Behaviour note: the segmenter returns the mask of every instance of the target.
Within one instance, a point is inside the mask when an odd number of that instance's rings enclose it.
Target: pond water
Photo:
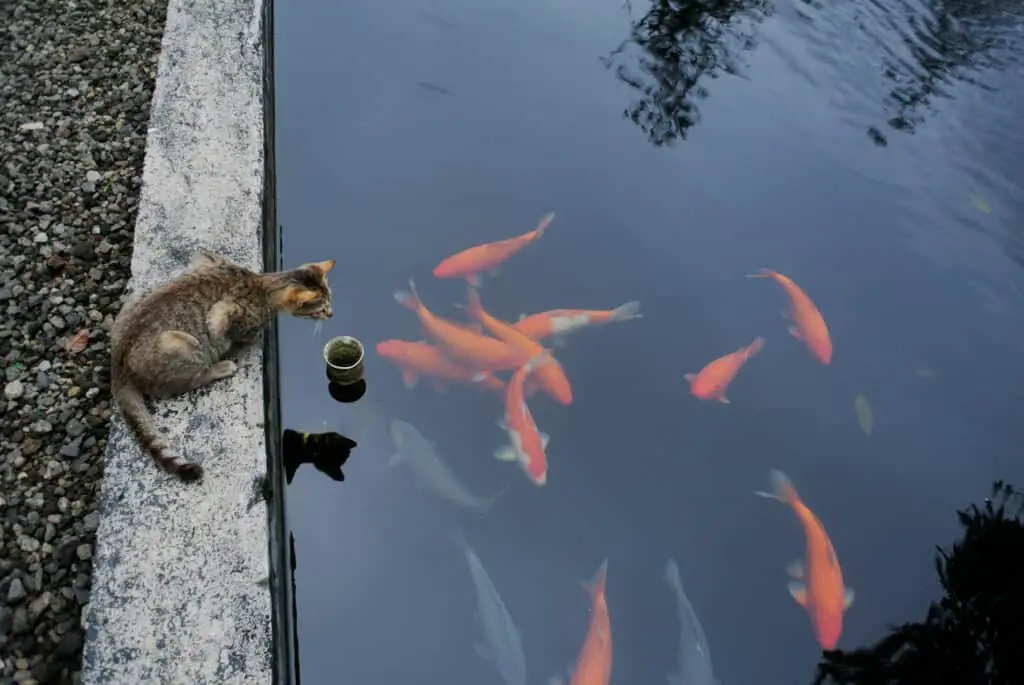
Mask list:
[[[933,552],[957,536],[956,508],[983,499],[995,478],[1023,485],[1024,238],[1019,111],[1024,104],[1018,3],[879,0],[864,2],[620,0],[396,0],[388,3],[290,1],[275,7],[277,200],[285,266],[333,258],[334,317],[318,333],[307,321],[281,320],[280,386],[287,450],[308,446],[286,492],[287,524],[293,538],[299,663],[303,683],[546,684],[553,678],[589,684],[663,683],[683,666],[685,685],[709,683],[700,660],[710,653],[714,678],[724,684],[810,682],[831,629],[843,650],[875,642],[895,623],[919,619],[938,591]],[[519,463],[494,457],[511,438],[497,423],[506,414],[507,394],[471,368],[462,382],[410,376],[377,349],[382,340],[437,340],[394,296],[412,280],[430,313],[469,326],[467,280],[433,275],[440,262],[470,247],[527,234],[551,211],[551,224],[491,273],[486,259],[459,258],[466,270],[481,269],[480,303],[500,323],[556,309],[608,310],[636,301],[643,316],[542,339],[571,385],[571,403],[558,402],[557,368],[549,364],[542,387],[525,398],[534,424],[519,417],[511,428],[550,435],[543,486]],[[744,277],[764,267],[786,275],[803,289],[827,325],[834,351],[827,365],[787,330],[788,295],[778,282]],[[365,394],[355,402],[336,402],[329,391],[321,349],[337,335],[353,335],[365,343]],[[686,376],[760,337],[766,344],[736,372],[724,402],[696,397]],[[805,556],[805,530],[812,541],[832,540],[842,577],[830,576],[827,546],[810,553],[805,574],[818,622],[794,600],[790,563]],[[807,510],[753,495],[772,486],[771,471],[787,474]],[[583,586],[607,559],[604,593],[594,602]],[[466,491],[431,487],[442,465]],[[675,588],[681,587],[703,631],[697,631]],[[339,433],[357,444],[307,437],[303,434]],[[503,343],[517,361],[529,346]],[[521,450],[536,461],[535,434]],[[680,584],[666,582],[671,559]],[[855,592],[844,613],[844,586]]]

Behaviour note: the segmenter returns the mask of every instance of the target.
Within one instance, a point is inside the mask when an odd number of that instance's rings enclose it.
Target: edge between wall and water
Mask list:
[[[117,413],[112,418],[99,503],[100,514],[90,603],[82,613],[87,632],[83,655],[82,682],[86,685],[243,683],[250,685],[292,682],[293,604],[283,500],[284,478],[279,459],[280,414],[277,387],[277,329],[273,324],[260,347],[239,359],[239,372],[232,378],[171,401],[154,404],[154,418],[170,444],[204,465],[205,477],[200,484],[184,484],[160,472],[140,450]],[[232,0],[214,4],[169,0],[149,124],[128,296],[143,292],[181,272],[197,249],[208,248],[255,270],[277,268],[279,258],[274,179],[273,0]]]

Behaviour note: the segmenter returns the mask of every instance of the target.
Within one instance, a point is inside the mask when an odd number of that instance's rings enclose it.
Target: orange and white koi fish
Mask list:
[[[426,334],[444,353],[462,364],[480,371],[490,371],[517,368],[523,365],[529,357],[519,349],[494,338],[486,336],[467,327],[436,316],[425,307],[417,294],[414,283],[410,278],[410,292],[398,291],[394,296],[399,303],[417,313]]]
[[[747,278],[771,278],[781,285],[790,300],[788,316],[792,321],[788,331],[796,338],[802,341],[815,357],[824,365],[828,365],[831,361],[833,349],[827,326],[821,314],[807,294],[792,280],[786,276],[769,269],[763,269],[757,274],[748,274]]]
[[[545,449],[549,441],[549,435],[539,432],[525,400],[524,385],[528,376],[540,365],[547,363],[552,359],[546,350],[541,354],[532,358],[514,374],[508,384],[506,395],[506,407],[505,416],[498,425],[507,432],[511,443],[496,450],[494,455],[498,460],[518,462],[531,480],[538,485],[544,485],[547,480],[547,460]]]
[[[466,310],[494,336],[498,339],[521,350],[531,358],[541,354],[545,351],[541,344],[512,325],[496,318],[485,311],[480,300],[479,294],[472,286],[468,289]],[[570,383],[558,361],[552,356],[549,361],[536,369],[530,380],[561,404],[568,405],[572,403],[572,392]]]
[[[555,216],[552,211],[541,218],[535,229],[516,237],[472,247],[445,259],[434,269],[433,276],[440,278],[465,278],[472,285],[479,287],[481,273],[495,270],[497,266],[521,250],[542,235]]]
[[[434,379],[435,387],[439,388],[438,381],[443,380],[474,384],[504,393],[506,385],[502,380],[487,372],[477,371],[458,364],[435,347],[425,342],[412,342],[392,339],[379,342],[376,347],[377,353],[402,368],[402,379],[407,388],[414,388],[420,375],[425,375]]]
[[[612,640],[609,611],[605,594],[605,588],[608,562],[606,558],[590,582],[583,584],[591,596],[592,607],[590,623],[585,641],[579,655],[569,683],[573,685],[608,685],[611,679],[612,669]]]
[[[690,382],[692,394],[701,399],[714,399],[727,404],[731,402],[725,395],[727,388],[747,361],[761,351],[765,343],[764,338],[758,337],[749,345],[717,359],[708,364],[697,374],[685,373],[686,380]]]
[[[611,310],[594,310],[562,309],[552,310],[527,316],[523,314],[515,325],[516,329],[538,341],[552,336],[559,343],[565,336],[582,328],[614,322],[642,318],[639,301],[631,301]]]
[[[806,539],[805,564],[798,560],[789,564],[788,571],[795,579],[789,585],[789,591],[795,600],[808,611],[819,645],[826,650],[834,650],[842,632],[843,613],[854,601],[854,590],[844,586],[841,569],[835,551],[822,523],[802,501],[788,477],[780,470],[772,470],[770,476],[773,492],[756,491],[757,495],[777,500],[791,507],[804,529]]]

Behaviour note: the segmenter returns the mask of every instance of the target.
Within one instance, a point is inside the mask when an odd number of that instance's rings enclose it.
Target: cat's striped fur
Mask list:
[[[199,253],[188,271],[150,292],[127,303],[117,317],[111,333],[111,391],[125,421],[143,448],[162,468],[188,482],[202,478],[203,467],[178,455],[159,435],[144,398],[173,398],[237,372],[237,365],[228,358],[253,341],[277,312],[320,320],[332,316],[331,293],[325,274],[334,266],[334,260],[307,264],[283,272],[257,273],[206,251]]]

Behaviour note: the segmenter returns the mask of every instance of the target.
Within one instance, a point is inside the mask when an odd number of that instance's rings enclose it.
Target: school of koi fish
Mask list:
[[[483,276],[541,237],[555,217],[550,213],[542,217],[533,230],[513,238],[475,246],[442,260],[432,272],[436,278],[459,278],[467,280],[467,303],[456,305],[468,313],[468,323],[440,317],[425,306],[412,279],[408,291],[395,292],[395,300],[416,315],[427,341],[384,340],[376,345],[377,354],[401,368],[403,383],[411,389],[422,375],[428,377],[439,389],[444,382],[464,383],[500,395],[504,401],[503,418],[498,422],[510,441],[493,455],[503,461],[517,463],[534,485],[545,486],[548,476],[547,435],[538,428],[526,400],[535,392],[543,392],[562,405],[572,404],[572,386],[547,341],[560,345],[564,336],[588,327],[640,318],[640,302],[629,302],[610,310],[558,309],[522,317],[512,324],[486,310],[479,295]],[[808,613],[816,639],[823,649],[834,650],[842,631],[843,614],[853,601],[853,590],[845,586],[837,556],[822,523],[800,497],[787,476],[778,469],[770,472],[771,491],[759,491],[754,494],[776,500],[791,508],[805,532],[805,559],[788,565],[790,595]],[[479,615],[491,645],[489,654],[505,677],[507,684],[526,682],[521,645],[508,613],[475,555],[461,537],[457,539],[467,554],[478,590]],[[611,625],[605,593],[607,559],[587,586],[592,600],[590,627],[569,680],[569,685],[609,685],[612,665]],[[823,366],[831,363],[833,349],[827,325],[811,298],[790,278],[773,270],[765,269],[746,277],[773,279],[788,298],[789,331]],[[394,425],[398,462],[405,444],[406,457],[450,501],[483,511],[494,501],[472,497],[440,463],[429,443],[408,424]],[[670,560],[665,579],[676,592],[684,633],[679,676],[670,677],[670,682],[713,684],[709,650],[698,620],[682,590],[677,566]],[[746,363],[762,351],[766,339],[757,336],[752,342],[705,365],[699,372],[684,375],[696,398],[728,404],[727,389]],[[497,375],[501,372],[511,373],[507,381]]]

